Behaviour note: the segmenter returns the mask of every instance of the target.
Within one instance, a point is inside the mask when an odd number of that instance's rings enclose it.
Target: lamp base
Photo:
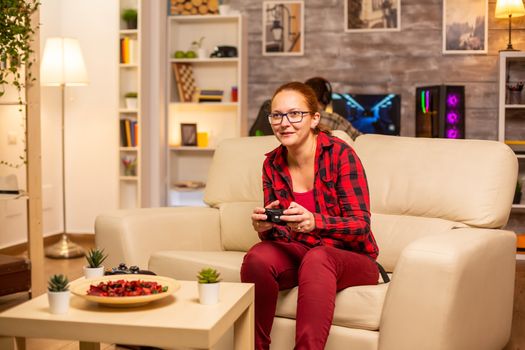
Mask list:
[[[60,241],[50,246],[45,249],[45,256],[51,258],[61,259],[76,258],[81,257],[85,255],[83,248],[71,241],[69,239],[66,233],[63,233]]]

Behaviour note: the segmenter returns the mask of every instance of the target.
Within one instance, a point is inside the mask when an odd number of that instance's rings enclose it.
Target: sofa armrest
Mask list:
[[[97,247],[104,248],[108,256],[104,266],[113,267],[124,261],[128,266],[136,265],[143,269],[147,268],[150,255],[154,252],[161,250],[221,250],[219,213],[218,209],[199,207],[177,207],[173,208],[150,208],[126,210],[121,210],[97,216],[95,224],[95,239]]]
[[[515,265],[515,234],[509,231],[473,228],[459,228],[443,234],[419,239],[408,246],[402,253],[397,265],[385,300],[380,327],[379,350],[415,349],[438,350],[459,349],[502,349],[510,337],[513,304]]]

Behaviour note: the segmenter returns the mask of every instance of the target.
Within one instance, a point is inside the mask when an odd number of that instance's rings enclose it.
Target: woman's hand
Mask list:
[[[256,232],[263,232],[268,230],[273,227],[273,223],[265,221],[267,219],[267,215],[265,213],[265,208],[260,207],[256,207],[253,211],[251,218],[252,218],[252,224]],[[279,200],[275,200],[265,207],[267,208],[279,208]]]
[[[307,210],[307,209],[295,202],[292,202],[288,208],[282,213],[285,214],[281,216],[281,220],[286,221],[288,226],[294,231],[299,232],[312,232],[315,228],[315,219],[313,213]]]

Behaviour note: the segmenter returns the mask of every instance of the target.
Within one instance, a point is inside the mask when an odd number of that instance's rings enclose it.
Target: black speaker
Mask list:
[[[439,138],[460,139],[465,138],[465,92],[464,86],[450,85],[442,85],[438,86],[416,87],[416,137],[428,137]]]

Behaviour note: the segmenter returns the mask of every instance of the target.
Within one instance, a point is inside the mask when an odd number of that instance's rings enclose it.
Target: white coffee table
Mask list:
[[[173,295],[147,305],[134,308],[114,308],[99,306],[76,296],[71,296],[69,313],[62,315],[54,315],[49,312],[47,295],[45,294],[0,313],[0,347],[5,348],[7,344],[13,344],[12,337],[16,337],[19,348],[25,344],[25,338],[45,338],[71,340],[79,340],[81,350],[91,350],[100,349],[100,342],[111,343],[145,345],[166,348],[186,347],[204,349],[208,349],[215,345],[233,324],[234,330],[234,349],[239,350],[254,349],[254,288],[252,284],[221,282],[220,303],[213,305],[201,305],[198,301],[197,283],[193,281],[180,281],[182,287]]]

